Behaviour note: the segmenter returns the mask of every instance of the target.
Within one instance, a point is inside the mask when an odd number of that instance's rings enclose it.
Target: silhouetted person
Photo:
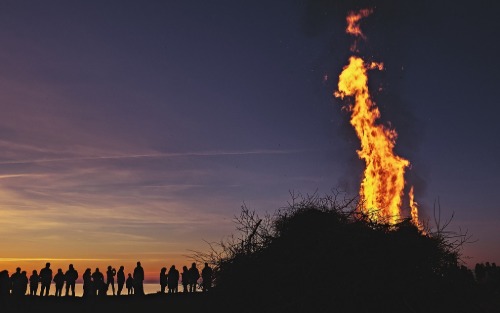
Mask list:
[[[15,296],[20,296],[22,292],[21,272],[21,268],[17,266],[16,271],[16,272],[11,275],[10,280],[11,285],[10,288],[12,291],[12,295]]]
[[[56,289],[55,296],[58,297],[62,296],[62,290],[64,285],[65,279],[64,272],[63,274],[62,269],[58,269],[58,271],[54,277],[53,280],[55,283]]]
[[[114,281],[114,277],[116,274],[116,269],[110,266],[109,265],[106,274],[107,276],[106,289],[109,289],[110,284],[111,285],[113,294],[113,297],[115,294],[115,288]]]
[[[134,291],[135,295],[144,295],[143,283],[144,279],[144,270],[142,267],[140,262],[137,262],[137,266],[134,270],[133,274],[134,286]]]
[[[41,270],[40,269],[40,273],[41,289],[40,296],[44,296],[42,295],[48,296],[49,294],[51,284],[52,280],[52,269],[50,269],[50,263],[46,263],[46,267]]]
[[[200,277],[200,274],[196,266],[196,263],[193,262],[191,267],[189,270],[189,291],[192,292],[196,292],[196,286],[197,282]]]
[[[0,298],[5,298],[9,297],[11,285],[9,274],[7,270],[4,270],[0,272]]]
[[[212,284],[212,280],[213,272],[212,268],[207,264],[209,263],[205,263],[205,267],[202,269],[202,273],[201,274],[203,282],[202,283],[202,290],[205,292],[209,290],[211,288]]]
[[[179,277],[179,272],[175,267],[175,265],[172,265],[168,273],[168,289],[169,293],[177,293],[178,289]]]
[[[39,281],[40,283],[40,278],[36,270],[33,270],[32,274],[29,279],[30,285],[30,294],[31,296],[35,296],[37,293],[38,287]]]
[[[496,263],[492,263],[491,266],[491,277],[493,290],[498,291],[500,287],[500,268],[498,267],[497,267]]]
[[[165,293],[165,289],[168,283],[168,278],[166,272],[167,269],[164,267],[163,267],[160,272],[160,276],[159,278],[160,282],[161,292],[163,295]]]
[[[65,274],[66,286],[65,296],[69,296],[69,291],[71,288],[72,296],[75,296],[75,284],[78,277],[78,273],[74,268],[73,264],[70,264],[68,269]]]
[[[183,292],[188,292],[189,278],[189,271],[187,267],[188,266],[183,266],[183,273],[182,271],[181,276],[182,282],[181,280],[183,287]]]
[[[99,268],[96,268],[95,272],[92,275],[93,285],[96,295],[101,296],[105,295],[105,287],[104,278],[103,274],[99,271]]]
[[[91,269],[89,268],[87,268],[84,273],[83,276],[83,297],[87,297],[92,296],[94,295],[94,291],[92,279]]]
[[[481,263],[476,263],[475,268],[475,274],[476,280],[478,283],[482,283],[483,282],[484,272],[484,265]]]
[[[133,295],[134,293],[134,279],[133,279],[131,274],[129,272],[126,282],[126,287],[128,291],[128,295]]]
[[[27,272],[22,270],[20,279],[21,283],[21,293],[23,296],[26,295],[27,290],[28,286],[28,281]]]
[[[117,273],[117,280],[118,288],[117,295],[120,296],[123,289],[123,288],[125,281],[124,266],[120,266],[120,267]]]

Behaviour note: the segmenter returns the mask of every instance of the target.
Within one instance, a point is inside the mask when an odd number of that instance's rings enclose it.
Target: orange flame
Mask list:
[[[354,106],[347,107],[352,113],[350,122],[355,129],[357,135],[361,142],[361,150],[357,151],[359,157],[365,161],[366,166],[360,188],[360,196],[363,202],[361,210],[374,220],[394,224],[400,219],[400,210],[405,182],[404,177],[405,168],[411,165],[409,161],[396,155],[393,151],[397,135],[396,131],[376,123],[380,116],[380,112],[371,99],[369,92],[367,70],[376,68],[382,69],[384,65],[373,62],[367,66],[361,58],[353,56],[349,58],[349,65],[345,66],[339,77],[338,90],[333,95],[342,99],[347,96],[354,96]]]
[[[418,204],[414,199],[414,190],[413,186],[412,186],[409,192],[409,203],[410,207],[411,219],[412,223],[420,230],[423,232],[424,228],[418,217]]]
[[[350,105],[345,108],[352,112],[350,122],[361,142],[361,149],[357,151],[359,158],[364,160],[366,166],[360,188],[360,196],[362,203],[359,210],[375,221],[393,224],[397,223],[401,217],[400,210],[405,182],[404,175],[406,168],[410,166],[410,162],[394,153],[394,149],[397,135],[396,131],[376,122],[380,117],[380,111],[371,98],[368,87],[368,78],[367,71],[374,69],[383,70],[383,64],[374,62],[366,64],[362,58],[352,55],[349,60],[349,64],[344,67],[342,72],[339,76],[338,90],[334,92],[336,98],[354,97],[354,105]],[[347,25],[346,32],[358,38],[366,39],[359,26],[360,20],[374,12],[370,9],[363,9],[357,12],[350,12],[346,19]],[[411,221],[423,232],[423,226],[418,220],[418,204],[414,201],[413,186],[410,191]],[[356,40],[351,48],[352,52],[357,51]]]
[[[363,18],[369,16],[373,11],[370,9],[363,9],[355,13],[354,11],[350,12],[348,16],[346,17],[347,25],[346,31],[347,33],[355,36],[359,36],[363,38],[365,38],[365,37],[361,30],[359,26],[359,21]]]
[[[349,12],[348,16],[346,17],[347,25],[346,29],[346,33],[350,34],[356,37],[360,37],[364,39],[366,39],[366,37],[361,30],[360,27],[359,23],[361,19],[370,15],[373,11],[370,9],[362,9],[361,11],[355,12],[356,11]],[[349,50],[353,51],[353,52],[357,50],[357,42],[355,41]]]

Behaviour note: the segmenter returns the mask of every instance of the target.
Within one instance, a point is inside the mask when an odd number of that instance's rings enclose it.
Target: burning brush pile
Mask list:
[[[357,153],[366,165],[360,185],[359,195],[349,200],[339,194],[323,197],[318,196],[295,198],[287,208],[280,210],[272,217],[261,218],[244,207],[241,216],[236,219],[239,234],[215,246],[207,253],[197,253],[195,257],[202,262],[209,262],[216,266],[216,287],[214,291],[225,303],[221,310],[252,312],[468,312],[476,310],[471,272],[460,264],[460,249],[464,236],[446,233],[443,229],[430,230],[425,228],[419,219],[417,205],[413,196],[413,186],[406,196],[404,172],[410,167],[410,161],[393,153],[397,136],[396,131],[379,123],[380,111],[370,97],[367,71],[384,68],[382,63],[368,62],[358,55],[357,40],[365,38],[359,27],[359,21],[371,13],[371,9],[349,13],[347,31],[356,38],[351,50],[353,54],[339,76],[338,89],[333,95],[347,102],[344,108],[351,113],[350,121],[361,144]],[[409,208],[405,217],[401,209],[404,196],[408,197]]]
[[[471,272],[459,263],[460,242],[444,233],[425,233],[416,226],[410,218],[394,223],[375,222],[357,209],[358,203],[335,194],[327,197],[314,196],[294,199],[289,207],[279,210],[275,215],[262,218],[245,208],[237,219],[238,234],[214,247],[207,253],[199,253],[194,257],[202,262],[216,264],[214,295],[224,302],[224,308],[229,311],[250,312],[471,312],[477,302],[474,298],[474,282]]]

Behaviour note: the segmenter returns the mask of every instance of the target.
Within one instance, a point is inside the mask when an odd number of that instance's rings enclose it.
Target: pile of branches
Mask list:
[[[285,208],[280,209],[272,215],[261,216],[244,205],[239,216],[235,218],[238,233],[218,243],[211,243],[208,252],[196,252],[194,256],[198,261],[212,263],[215,269],[215,293],[233,301],[239,310],[282,311],[338,310],[342,312],[359,312],[378,310],[386,312],[432,312],[450,308],[450,303],[457,307],[458,311],[475,305],[472,298],[470,273],[460,260],[461,247],[469,239],[468,235],[446,231],[449,221],[442,226],[437,218],[435,228],[419,229],[407,218],[394,225],[373,221],[357,209],[360,205],[356,198],[347,198],[344,193],[334,192],[326,196],[304,196],[292,194],[292,199]]]

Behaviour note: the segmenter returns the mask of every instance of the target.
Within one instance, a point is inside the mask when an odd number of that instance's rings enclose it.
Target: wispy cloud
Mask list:
[[[42,177],[46,175],[42,174],[31,174],[25,173],[27,174],[12,174],[0,175],[0,179],[20,178],[24,178],[29,177],[33,178],[36,177]]]
[[[63,162],[67,162],[91,160],[110,160],[129,159],[152,158],[171,158],[194,157],[230,156],[261,155],[283,154],[287,154],[303,152],[303,150],[250,150],[246,151],[211,151],[191,152],[169,153],[134,154],[122,155],[113,155],[93,156],[75,157],[53,158],[30,159],[20,160],[0,161],[0,164],[18,164],[41,163]]]

